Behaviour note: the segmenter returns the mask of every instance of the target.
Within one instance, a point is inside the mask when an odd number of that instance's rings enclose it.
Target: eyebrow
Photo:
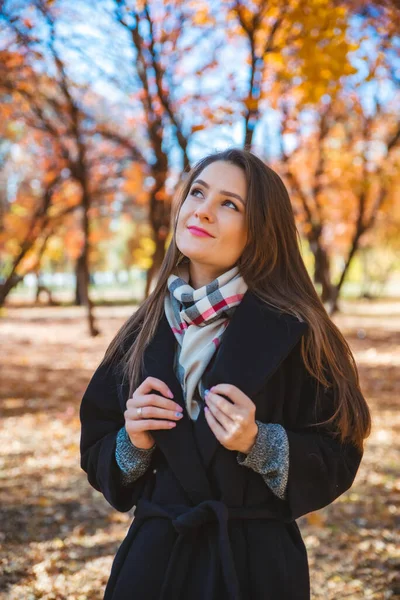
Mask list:
[[[245,206],[246,204],[245,202],[240,195],[224,190],[220,190],[220,194],[221,194],[233,197],[237,199]],[[193,183],[192,185],[196,183],[199,183],[208,189],[211,187],[204,181],[200,179],[196,179]]]

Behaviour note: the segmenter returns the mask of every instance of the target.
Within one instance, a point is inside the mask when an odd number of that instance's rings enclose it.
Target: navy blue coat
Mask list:
[[[163,380],[174,393],[174,398],[184,409],[184,416],[173,429],[151,431],[157,446],[153,454],[151,467],[129,487],[124,487],[115,457],[116,433],[124,424],[123,414],[128,396],[128,385],[122,382],[119,367],[98,368],[89,383],[81,403],[81,463],[90,483],[118,511],[125,512],[135,507],[135,517],[115,557],[103,600],[308,600],[310,596],[308,564],[306,550],[295,519],[329,504],[351,486],[363,454],[351,444],[340,444],[326,428],[310,428],[311,424],[333,415],[332,394],[321,385],[317,395],[316,380],[305,370],[300,351],[300,341],[309,326],[290,315],[279,313],[260,301],[249,289],[232,317],[212,367],[206,374],[204,383],[208,388],[219,383],[230,383],[242,390],[256,404],[256,420],[279,423],[285,427],[289,441],[289,472],[286,499],[276,497],[259,474],[237,462],[237,453],[222,446],[209,427],[202,409],[197,421],[191,421],[186,411],[181,388],[173,369],[175,339],[164,314],[153,339],[145,352],[143,379],[153,376]]]

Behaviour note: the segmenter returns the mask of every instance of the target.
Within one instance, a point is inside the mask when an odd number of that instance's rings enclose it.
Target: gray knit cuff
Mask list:
[[[116,439],[116,449],[115,453],[116,461],[121,471],[121,480],[123,485],[127,486],[137,480],[140,476],[144,474],[150,465],[153,452],[157,444],[148,449],[141,449],[132,444],[124,425],[118,432]]]
[[[266,423],[256,420],[258,427],[258,431],[255,443],[251,450],[247,455],[241,452],[237,452],[237,462],[241,465],[248,467],[260,474],[273,493],[284,500],[288,481],[289,461],[289,443],[285,429],[280,424],[270,423]]]

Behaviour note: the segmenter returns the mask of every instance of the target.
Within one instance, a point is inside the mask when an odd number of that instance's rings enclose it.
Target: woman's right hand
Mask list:
[[[176,426],[176,422],[182,418],[183,409],[180,405],[169,398],[173,397],[172,393],[164,382],[159,379],[152,377],[147,377],[135,391],[132,396],[126,403],[126,409],[124,413],[125,423],[125,427],[131,441],[135,446],[141,449],[148,449],[155,445],[155,441],[149,430],[162,429],[170,429]],[[150,392],[155,390],[164,395],[161,396]],[[142,407],[141,415],[138,415],[137,408]]]

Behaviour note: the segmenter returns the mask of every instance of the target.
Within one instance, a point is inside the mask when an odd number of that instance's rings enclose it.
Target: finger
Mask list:
[[[170,429],[176,426],[176,422],[171,421],[155,420],[146,420],[129,421],[129,423],[126,430],[133,434],[138,433],[145,431],[151,430],[166,429]]]
[[[206,419],[209,425],[217,439],[222,443],[223,440],[226,433],[224,428],[222,426],[214,416],[211,411],[207,406],[205,412]]]
[[[180,420],[183,416],[182,411],[170,410],[153,406],[145,406],[141,407],[142,409],[140,413],[138,413],[138,407],[131,407],[127,409],[124,413],[126,419],[134,420],[154,418]]]
[[[250,403],[253,404],[250,398],[245,394],[237,387],[231,384],[218,384],[212,387],[212,392],[217,394],[221,394],[225,396],[234,403],[244,407]]]
[[[173,398],[173,393],[165,383],[161,380],[157,378],[153,377],[147,377],[140,385],[136,390],[141,394],[147,394],[154,390],[158,391],[166,397]]]
[[[228,432],[233,424],[233,420],[224,412],[219,409],[216,404],[212,400],[208,401],[208,397],[207,396],[208,406],[209,410],[210,410],[212,415],[218,422],[223,428],[225,432]]]
[[[173,411],[183,411],[183,409],[178,403],[161,396],[154,394],[139,394],[137,389],[133,397],[128,399],[126,406],[128,408],[134,407],[133,408],[142,406],[142,407],[151,405],[166,409]]]
[[[213,392],[209,392],[206,396],[205,401],[210,407],[214,408],[231,420],[235,417],[233,412],[235,409],[231,402],[223,397]]]

